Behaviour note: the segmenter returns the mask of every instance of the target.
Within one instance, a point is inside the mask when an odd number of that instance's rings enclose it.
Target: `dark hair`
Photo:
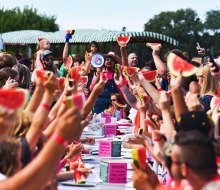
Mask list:
[[[98,51],[99,51],[99,47],[100,48],[98,43],[95,41],[91,41],[89,45],[90,49],[92,45],[95,45]]]
[[[212,142],[208,137],[197,131],[192,131],[188,132],[182,132],[178,133],[175,137],[175,145],[179,146],[181,148],[181,152],[180,161],[184,163],[197,175],[205,179],[210,178],[210,179],[217,175],[217,166],[215,157],[216,157],[214,146]]]
[[[85,59],[82,55],[78,54],[72,57],[73,60],[73,64],[75,62],[83,63],[81,62],[85,61]]]
[[[21,152],[21,145],[19,141],[15,138],[10,137],[6,137],[0,144],[0,172],[9,177],[9,176],[13,176],[18,170],[20,165],[17,159],[17,157],[20,150]]]
[[[6,68],[0,69],[0,87],[3,87],[10,76],[11,79],[15,78],[18,74],[18,72],[11,68],[7,67]]]
[[[125,104],[125,102],[123,100],[122,96],[118,93],[112,93],[111,96],[114,96],[112,95],[116,96],[116,98],[117,102],[121,104]]]
[[[12,68],[16,63],[17,65],[17,61],[15,57],[10,54],[6,53],[5,53],[1,55],[0,58],[0,69],[8,67]]]
[[[26,66],[21,64],[17,64],[13,66],[13,69],[19,73],[19,79],[18,84],[19,82],[19,87],[20,87],[24,89],[29,89],[30,85],[31,78],[31,74],[29,68]]]

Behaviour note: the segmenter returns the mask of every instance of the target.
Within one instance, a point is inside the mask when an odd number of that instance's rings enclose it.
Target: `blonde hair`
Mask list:
[[[37,49],[37,51],[41,49],[44,49],[44,45],[47,40],[48,42],[48,39],[44,38],[41,39],[40,37],[38,40]]]
[[[217,94],[218,88],[219,87],[218,80],[217,78],[211,75],[210,67],[206,64],[204,65],[202,65],[199,69],[196,74],[196,76],[203,76],[203,83],[201,87],[200,94],[201,95],[203,95],[210,92],[216,94]]]

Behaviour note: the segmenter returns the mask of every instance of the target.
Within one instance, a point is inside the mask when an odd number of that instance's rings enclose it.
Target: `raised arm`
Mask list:
[[[43,96],[42,101],[35,114],[34,115],[33,120],[29,129],[26,135],[26,138],[30,148],[30,150],[33,150],[35,147],[39,139],[41,133],[48,121],[48,116],[53,99],[53,94],[54,92],[57,88],[57,81],[53,73],[52,72],[48,78],[45,78],[46,80],[43,85],[44,85],[45,92]]]
[[[126,46],[121,46],[120,49],[122,61],[122,65],[124,66],[128,66],[128,61],[127,57]]]
[[[166,74],[167,76],[167,71],[166,64],[163,62],[162,61],[159,55],[159,51],[161,50],[157,49],[160,47],[155,47],[153,50],[152,54],[154,62],[159,74],[164,78],[166,79],[167,78]]]
[[[0,189],[9,190],[30,190],[28,189],[36,190],[43,189],[48,181],[54,174],[56,170],[58,162],[63,155],[65,150],[64,142],[70,142],[73,140],[78,140],[82,133],[83,129],[80,124],[80,115],[78,110],[74,106],[67,111],[60,117],[58,122],[57,127],[54,133],[54,137],[49,140],[42,150],[34,160],[23,169],[17,173],[13,176],[4,180],[0,181]],[[63,139],[62,140],[57,139]]]

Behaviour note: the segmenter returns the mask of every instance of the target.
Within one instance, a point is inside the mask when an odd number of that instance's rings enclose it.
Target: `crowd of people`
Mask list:
[[[185,78],[180,69],[176,77],[169,72],[166,62],[160,56],[160,47],[154,47],[152,52],[153,62],[157,72],[154,82],[147,81],[141,71],[151,71],[152,65],[147,65],[139,69],[138,56],[133,52],[127,55],[126,44],[119,44],[121,55],[117,56],[114,51],[103,55],[104,59],[103,66],[95,68],[91,63],[92,58],[95,54],[100,53],[99,44],[94,41],[90,43],[89,51],[82,55],[69,53],[69,41],[73,36],[68,32],[65,37],[66,41],[63,52],[63,63],[59,68],[54,64],[53,53],[50,49],[50,43],[48,39],[40,38],[36,55],[35,68],[33,72],[26,66],[20,62],[12,55],[6,52],[0,52],[0,88],[7,90],[21,88],[29,91],[29,101],[22,111],[18,113],[12,110],[0,110],[0,189],[15,189],[19,190],[32,189],[52,189],[57,187],[56,181],[63,178],[68,179],[72,177],[72,173],[62,173],[60,168],[65,160],[73,158],[84,149],[80,142],[92,144],[96,141],[92,136],[85,140],[80,138],[83,130],[90,122],[94,113],[98,114],[104,112],[110,113],[113,117],[128,119],[135,125],[133,137],[122,145],[126,148],[132,148],[145,147],[147,151],[146,170],[142,170],[133,164],[133,185],[137,190],[174,189],[184,189],[203,190],[220,189],[220,178],[218,170],[218,164],[220,154],[219,105],[216,101],[219,95],[220,72],[215,70],[215,66],[206,55],[205,49],[198,47],[198,53],[202,60],[199,68],[195,75]],[[78,93],[83,92],[86,100],[81,111],[75,106],[69,107],[66,103],[67,97]],[[171,52],[185,60],[191,61],[187,54],[177,49],[172,49],[167,55]],[[79,74],[88,78],[87,82],[79,83],[72,74],[73,69]],[[131,76],[126,75],[123,68],[136,67],[135,73]],[[65,76],[64,89],[58,88],[58,79]],[[36,74],[36,70],[44,70],[43,80]],[[220,59],[216,59],[217,64],[220,64]],[[72,142],[79,142],[73,146]],[[116,73],[116,64],[118,69]],[[139,133],[141,128],[143,132]]]

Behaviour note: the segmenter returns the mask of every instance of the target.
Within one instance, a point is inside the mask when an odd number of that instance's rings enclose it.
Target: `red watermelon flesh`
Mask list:
[[[44,84],[45,78],[45,77],[48,73],[50,71],[47,71],[42,69],[39,69],[35,70],[35,71],[37,78],[39,78],[42,84],[43,82]]]
[[[81,77],[80,72],[82,69],[81,67],[73,67],[70,72],[71,74],[71,78],[76,82],[78,82],[80,78]]]
[[[61,77],[59,78],[58,79],[58,86],[59,90],[63,91],[65,86],[65,77]]]
[[[113,103],[115,103],[117,107],[122,108],[126,108],[128,106],[125,104],[120,104],[120,103],[116,101]]]
[[[130,78],[134,76],[135,72],[136,72],[140,69],[136,67],[132,67],[128,66],[129,67],[124,67],[124,74]]]
[[[26,90],[22,89],[0,89],[0,107],[2,107],[9,110],[17,110],[25,106],[28,99],[28,92]]]
[[[152,120],[147,118],[145,120],[145,124],[149,127],[151,127],[151,129],[157,129],[157,127],[154,122],[150,121]]]
[[[79,184],[83,184],[87,181],[86,180],[82,172],[83,171],[81,171],[78,169],[77,168],[74,172],[74,178],[76,183]]]
[[[80,110],[82,110],[83,106],[85,102],[85,95],[83,93],[79,93],[75,95],[74,95],[72,99],[74,105]]]
[[[146,45],[151,48],[154,49],[154,48],[159,47],[160,48],[162,46],[161,43],[147,43]]]
[[[79,85],[87,84],[88,82],[88,76],[81,76],[79,80]]]
[[[141,71],[142,74],[147,81],[152,82],[154,81],[157,74],[157,70],[152,70],[154,71]]]
[[[109,81],[108,80],[108,74],[106,72],[102,72],[101,75],[102,80],[105,82]]]
[[[198,67],[197,67],[192,64],[188,62],[182,58],[173,53],[168,54],[167,63],[169,70],[173,75],[178,76],[180,72],[182,72],[182,76],[187,77],[188,77],[194,74],[198,71]]]
[[[137,152],[138,150],[138,159],[140,168],[144,170],[145,172],[146,168],[146,159],[147,161],[146,154],[146,148],[144,147],[140,147],[142,148],[138,148]]]
[[[64,64],[65,69],[68,70],[70,67],[71,69],[72,61],[72,57],[70,56],[69,55],[65,63]]]
[[[118,36],[117,38],[117,42],[120,44],[127,44],[129,42],[130,38],[130,36]]]

